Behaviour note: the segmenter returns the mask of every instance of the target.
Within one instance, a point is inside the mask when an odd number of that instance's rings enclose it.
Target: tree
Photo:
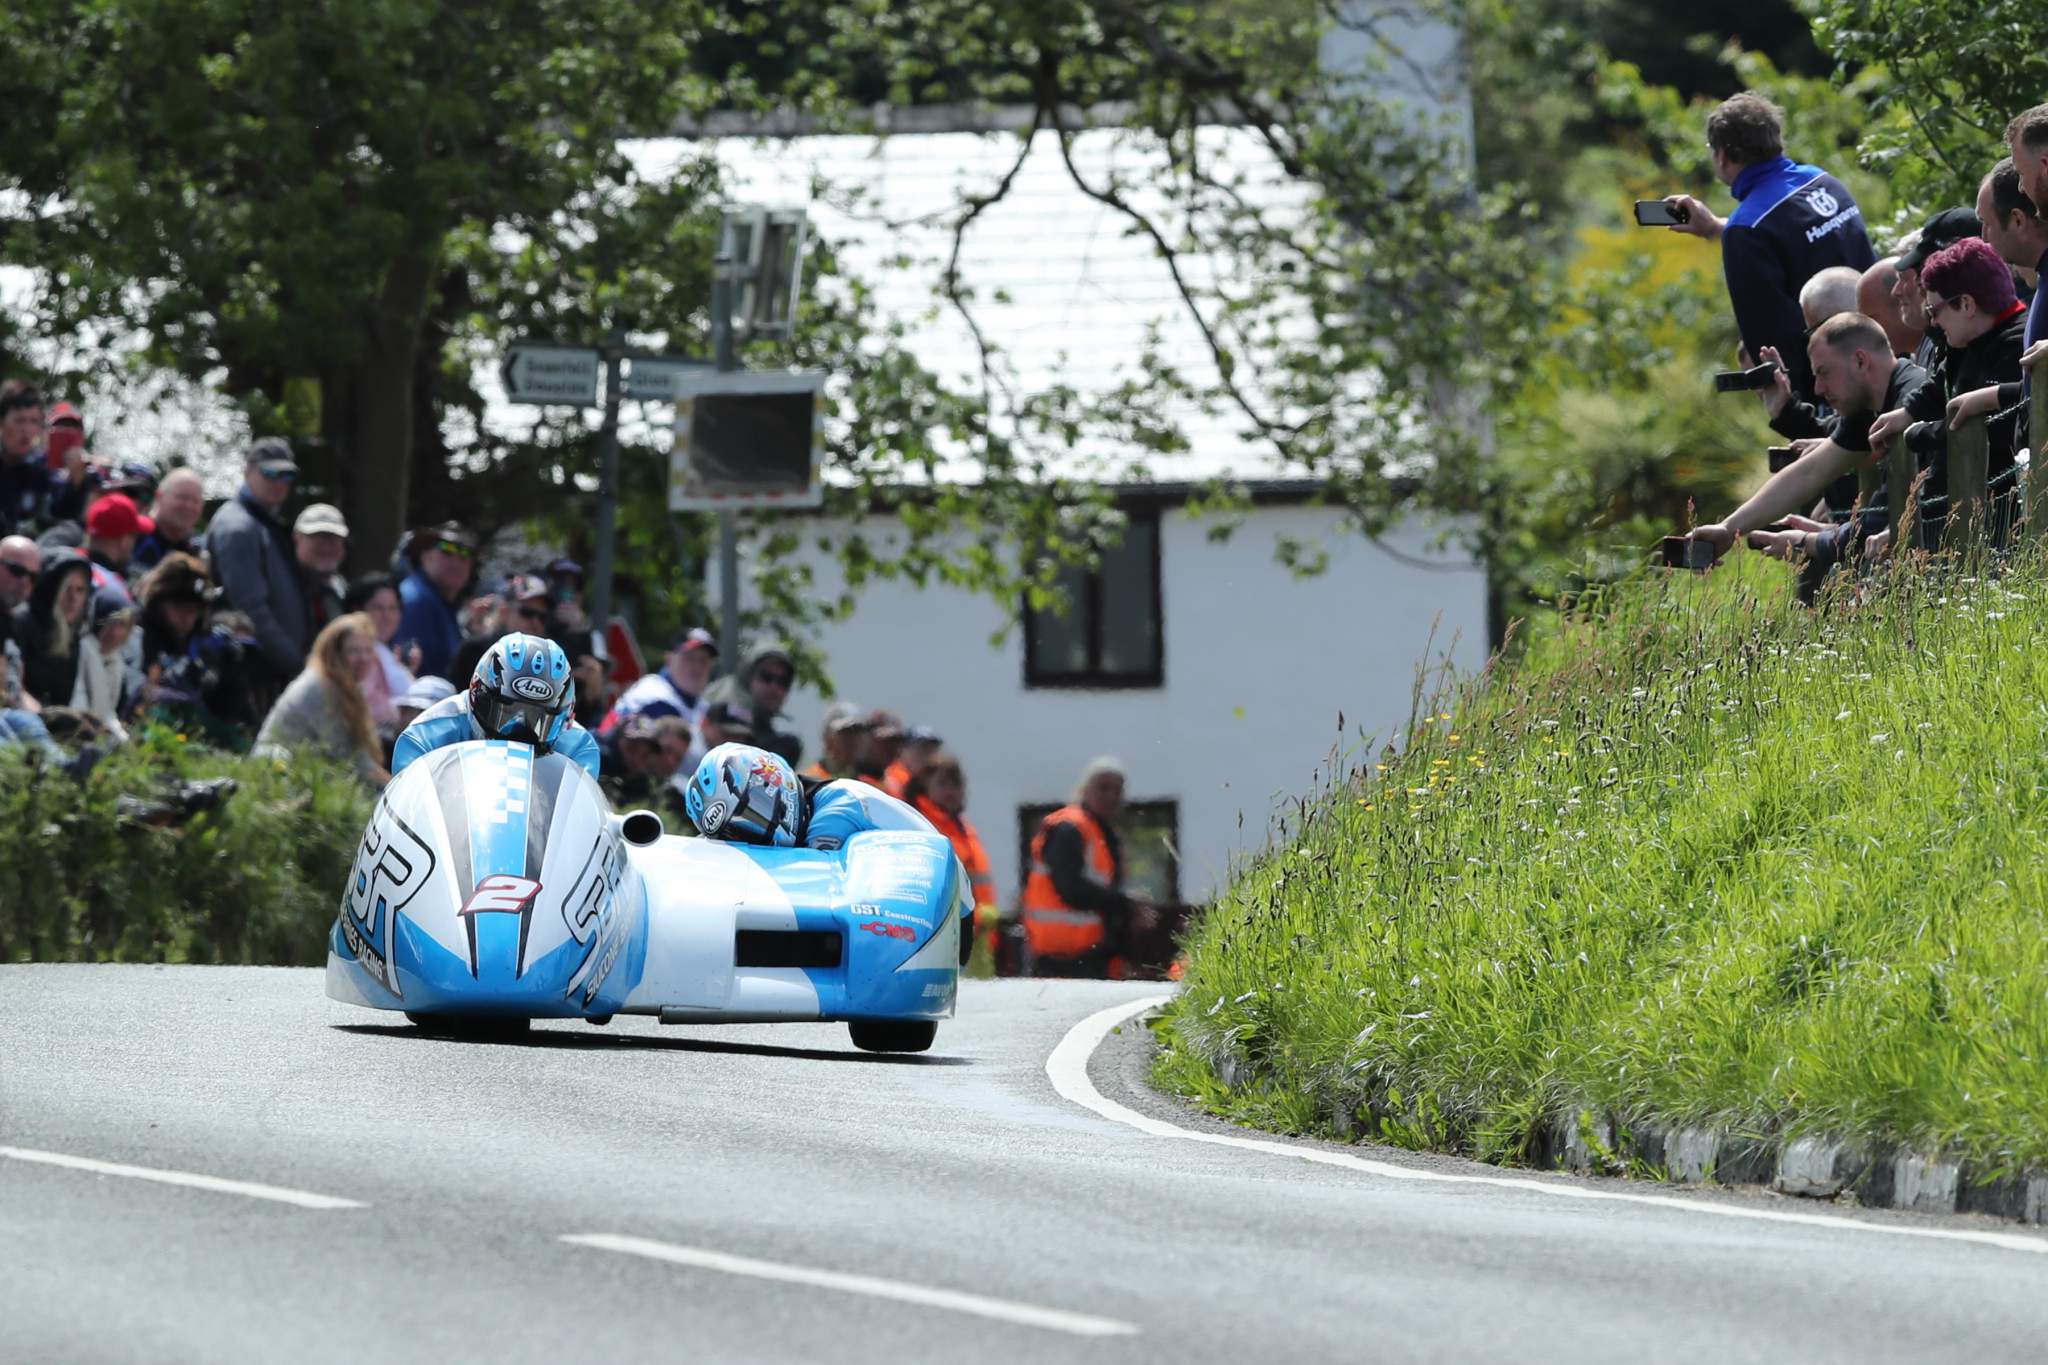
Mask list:
[[[462,229],[541,229],[588,184],[621,170],[617,130],[666,121],[689,99],[687,35],[707,23],[703,5],[684,0],[597,7],[571,0],[500,3],[345,0],[282,7],[231,0],[198,6],[178,0],[23,0],[10,15],[10,61],[0,79],[0,100],[9,110],[5,187],[21,192],[0,238],[10,260],[44,270],[37,328],[60,336],[119,326],[149,337],[149,360],[215,381],[274,423],[289,379],[314,376],[358,550],[381,556],[407,523],[417,375],[430,311],[449,267],[451,235]]]

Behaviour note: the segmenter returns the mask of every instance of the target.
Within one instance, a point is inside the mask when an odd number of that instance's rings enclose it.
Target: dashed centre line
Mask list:
[[[564,1243],[620,1253],[715,1272],[826,1289],[972,1315],[1018,1325],[1088,1337],[1129,1336],[1140,1330],[1132,1323],[935,1287],[743,1257],[718,1251],[617,1234],[570,1234],[558,1239]]]
[[[100,1175],[139,1180],[291,1205],[312,1210],[327,1211],[367,1207],[359,1201],[272,1185],[180,1171],[131,1165],[54,1152],[0,1145],[0,1158],[89,1172]]]

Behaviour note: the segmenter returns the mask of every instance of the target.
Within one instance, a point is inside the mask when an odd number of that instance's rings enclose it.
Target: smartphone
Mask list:
[[[1662,538],[1660,545],[1663,565],[1668,568],[1703,571],[1712,567],[1715,561],[1714,547],[1709,543],[1682,536],[1667,536]]]
[[[1800,453],[1796,447],[1788,446],[1773,446],[1766,449],[1769,472],[1774,474],[1781,471],[1797,461]]]
[[[1634,201],[1635,222],[1641,226],[1673,226],[1689,222],[1689,211],[1683,208],[1675,208],[1662,199]]]
[[[1776,362],[1767,362],[1748,369],[1715,373],[1714,378],[1715,391],[1720,392],[1736,392],[1761,390],[1769,387],[1780,367]]]

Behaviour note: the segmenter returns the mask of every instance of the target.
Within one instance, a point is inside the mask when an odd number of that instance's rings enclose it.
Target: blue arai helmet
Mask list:
[[[710,750],[700,762],[684,794],[686,813],[704,836],[775,847],[796,847],[803,817],[803,793],[795,771],[783,758],[764,749],[739,743],[724,743]]]
[[[468,688],[472,714],[484,738],[522,741],[545,751],[560,737],[574,707],[570,668],[565,652],[550,640],[529,634],[511,633],[494,643],[479,661]]]

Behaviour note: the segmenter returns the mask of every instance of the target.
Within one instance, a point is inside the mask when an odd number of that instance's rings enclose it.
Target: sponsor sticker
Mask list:
[[[508,684],[509,688],[515,695],[530,701],[545,702],[552,700],[555,694],[555,688],[547,679],[526,675],[520,675],[511,679]]]
[[[860,930],[882,937],[905,941],[915,941],[917,930],[907,925],[877,920],[871,920],[858,925]]]

